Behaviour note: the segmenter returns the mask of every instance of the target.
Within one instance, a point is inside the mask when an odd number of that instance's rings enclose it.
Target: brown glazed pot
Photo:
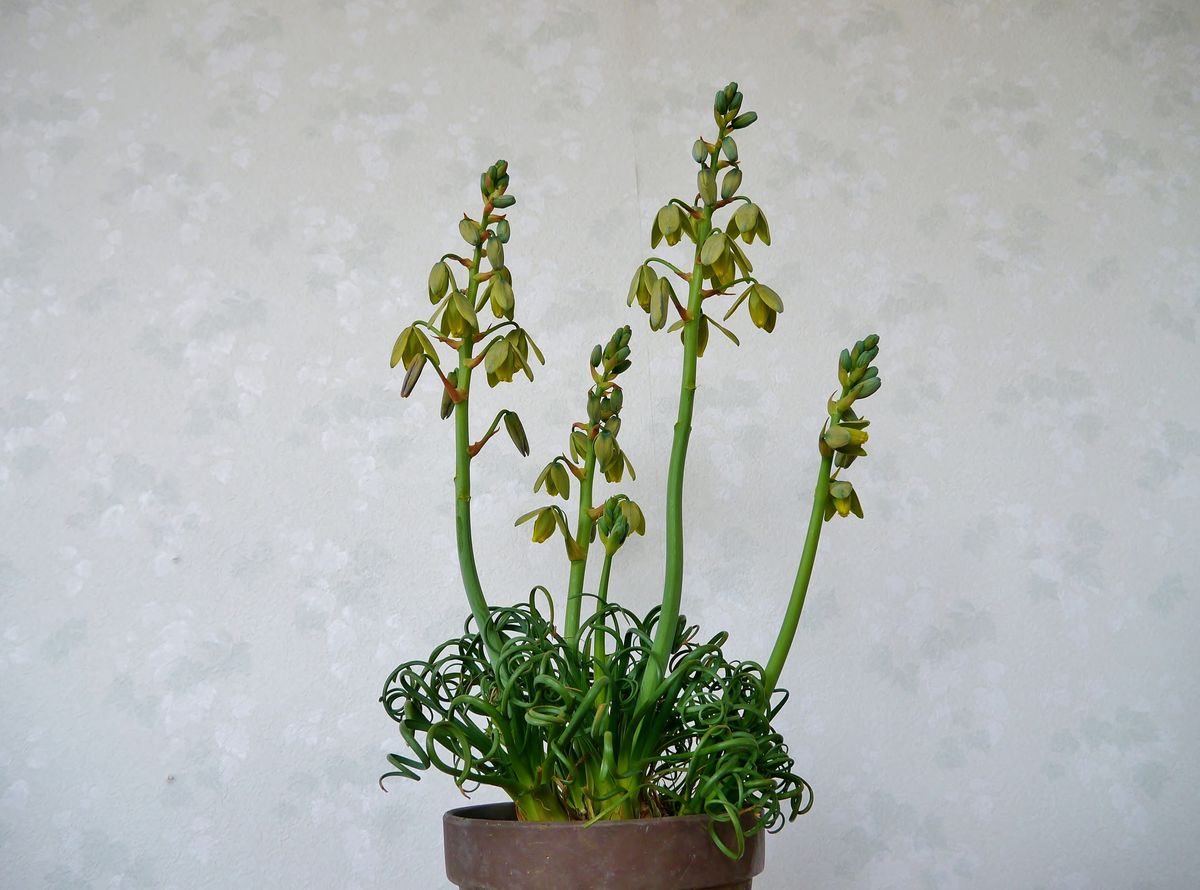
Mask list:
[[[763,871],[765,860],[764,833],[746,839],[745,854],[737,862],[726,857],[709,838],[707,816],[692,816],[599,822],[589,826],[578,822],[517,822],[513,804],[487,804],[448,811],[443,818],[446,870],[450,881],[463,890],[750,890],[753,877]],[[733,848],[732,833],[721,838]]]

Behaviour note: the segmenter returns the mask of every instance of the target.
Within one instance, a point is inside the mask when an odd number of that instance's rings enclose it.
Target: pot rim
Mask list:
[[[510,830],[524,826],[536,826],[541,830],[611,830],[622,826],[637,827],[695,822],[707,823],[713,818],[705,814],[698,814],[617,820],[602,820],[589,823],[585,821],[537,821],[516,819],[515,805],[510,802],[495,802],[472,805],[450,809],[443,814],[443,823],[467,824]],[[511,817],[476,815],[472,814],[484,810],[509,812]]]

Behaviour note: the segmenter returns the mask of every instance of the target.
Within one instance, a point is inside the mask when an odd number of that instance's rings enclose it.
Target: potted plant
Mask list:
[[[465,253],[447,252],[432,266],[427,285],[434,312],[400,332],[390,362],[405,369],[400,394],[410,396],[423,373],[437,375],[444,419],[454,419],[454,498],[459,564],[470,613],[462,633],[436,647],[427,658],[403,663],[388,676],[381,699],[408,749],[388,757],[392,770],[381,778],[408,777],[432,767],[450,775],[461,790],[488,784],[504,790],[513,803],[455,810],[444,817],[448,875],[463,888],[746,888],[763,866],[762,834],[808,810],[813,796],[772,722],[788,697],[777,685],[800,619],[824,521],[862,513],[857,494],[843,472],[864,454],[868,423],[856,409],[881,386],[877,370],[878,337],[871,334],[840,352],[837,379],[816,444],[819,463],[808,527],[774,646],[763,663],[729,657],[724,631],[705,639],[683,618],[683,486],[699,366],[714,330],[738,345],[738,337],[723,324],[743,308],[755,327],[771,333],[784,306],[778,294],[755,277],[745,246],[771,243],[767,216],[741,191],[742,177],[736,136],[755,122],[734,82],[714,97],[715,136],[693,143],[698,185],[693,200],[672,199],[658,211],[651,226],[651,249],[687,243],[692,258],[683,268],[654,255],[636,267],[627,300],[648,315],[651,330],[679,331],[683,356],[665,509],[665,578],[661,603],[642,617],[622,607],[611,592],[613,562],[631,534],[646,534],[642,509],[624,493],[599,494],[600,484],[619,484],[634,471],[621,442],[622,374],[631,366],[631,327],[619,328],[587,358],[588,385],[563,451],[538,473],[532,489],[552,500],[515,520],[530,527],[534,542],[561,539],[569,565],[565,598],[540,585],[516,605],[494,605],[486,596],[474,559],[471,513],[472,460],[502,428],[522,456],[531,450],[518,415],[502,408],[475,439],[471,412],[483,381],[492,387],[526,376],[544,359],[533,339],[516,319],[513,280],[503,252],[510,235],[507,163],[499,160],[481,175],[482,211],[458,221]],[[594,585],[587,573],[600,563]]]

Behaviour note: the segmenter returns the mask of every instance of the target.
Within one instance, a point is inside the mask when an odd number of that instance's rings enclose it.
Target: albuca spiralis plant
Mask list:
[[[431,766],[450,775],[464,792],[487,784],[511,796],[520,819],[589,821],[707,813],[713,839],[729,856],[740,856],[746,834],[775,829],[810,808],[813,796],[773,724],[788,695],[777,687],[810,585],[822,524],[836,516],[863,516],[858,494],[843,474],[865,452],[868,422],[854,408],[879,389],[877,335],[866,336],[839,354],[837,381],[817,443],[819,462],[810,517],[793,588],[782,608],[778,635],[765,663],[730,659],[724,631],[704,641],[681,613],[684,572],[684,477],[700,365],[714,328],[738,346],[727,324],[743,306],[753,326],[771,333],[785,307],[778,293],[756,277],[745,247],[772,242],[766,213],[741,191],[743,177],[736,135],[757,121],[733,82],[714,97],[715,135],[695,140],[691,155],[698,167],[695,197],[671,199],[655,214],[650,248],[688,244],[692,260],[683,267],[653,255],[636,267],[627,300],[648,315],[650,329],[680,332],[682,368],[665,503],[665,574],[661,604],[641,617],[610,598],[613,561],[631,536],[647,533],[643,510],[626,493],[597,494],[598,482],[618,485],[635,472],[621,442],[622,376],[631,366],[631,327],[620,327],[588,355],[589,382],[562,451],[538,473],[532,489],[550,500],[517,518],[537,543],[561,537],[569,565],[564,598],[539,585],[515,605],[493,605],[486,597],[474,556],[471,505],[471,461],[502,427],[522,456],[531,450],[518,415],[501,408],[479,438],[473,441],[471,409],[480,370],[490,387],[532,374],[543,353],[515,319],[515,292],[503,249],[510,236],[507,162],[498,160],[481,175],[482,211],[458,222],[465,253],[446,253],[432,266],[427,287],[434,312],[400,332],[390,363],[404,368],[401,396],[412,394],[424,370],[431,365],[440,383],[443,418],[454,418],[454,505],[460,571],[470,613],[461,634],[437,646],[427,658],[403,663],[388,676],[381,699],[408,749],[388,756],[392,769],[381,778],[412,777]],[[716,823],[731,823],[735,845],[722,842]],[[598,560],[601,574],[590,587],[587,570]]]

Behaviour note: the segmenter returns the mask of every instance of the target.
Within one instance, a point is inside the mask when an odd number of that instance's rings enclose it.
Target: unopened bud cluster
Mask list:
[[[849,404],[860,398],[866,398],[878,391],[881,385],[878,375],[878,368],[871,364],[879,353],[879,337],[875,333],[862,340],[857,341],[852,349],[844,349],[839,358],[839,381],[843,387],[848,389]]]
[[[756,112],[741,112],[743,97],[736,82],[731,82],[716,93],[714,104],[714,117],[719,129],[716,141],[709,142],[700,137],[692,146],[692,159],[701,166],[697,176],[698,193],[705,204],[711,205],[733,198],[741,185],[742,173],[738,166],[738,147],[731,133],[749,126],[757,120]],[[723,168],[730,168],[721,181],[718,189],[717,174]]]
[[[502,159],[497,161],[481,174],[480,182],[481,192],[485,201],[493,207],[499,209],[510,207],[515,203],[515,198],[505,194],[509,183],[509,177],[507,173],[508,163]]]
[[[604,545],[606,554],[611,556],[621,547],[630,533],[645,534],[645,521],[640,507],[633,501],[624,495],[619,494],[609,498],[604,505],[603,511],[597,522],[597,530],[601,541]]]
[[[879,352],[879,336],[873,334],[856,342],[852,348],[842,350],[838,363],[838,372],[841,394],[836,400],[831,397],[828,407],[831,423],[823,432],[820,441],[820,451],[823,457],[832,457],[836,470],[830,483],[824,513],[826,521],[835,515],[846,516],[852,513],[861,518],[863,514],[858,496],[850,482],[837,478],[840,471],[849,467],[857,458],[867,456],[864,447],[870,436],[866,431],[869,421],[855,413],[853,406],[857,400],[868,398],[882,386],[877,367],[872,364]]]
[[[608,481],[619,483],[629,462],[616,440],[621,426],[620,411],[623,405],[623,391],[615,379],[631,366],[630,351],[631,327],[626,325],[616,329],[603,348],[599,343],[593,347],[590,359],[594,386],[589,390],[587,408],[589,430],[587,436],[592,437],[597,464]],[[571,438],[571,452],[579,459],[586,458],[586,444],[583,431],[575,431]]]

